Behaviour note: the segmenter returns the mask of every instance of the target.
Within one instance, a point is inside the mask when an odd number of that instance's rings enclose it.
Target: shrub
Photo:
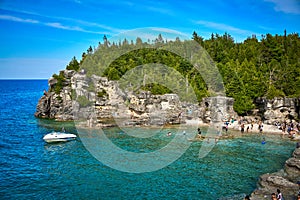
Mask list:
[[[88,100],[89,99],[85,96],[78,96],[77,99],[77,101],[81,107],[86,107],[92,105],[92,102]]]
[[[106,91],[107,90],[101,89],[102,90],[98,92],[97,95],[99,98],[107,97],[108,95]]]

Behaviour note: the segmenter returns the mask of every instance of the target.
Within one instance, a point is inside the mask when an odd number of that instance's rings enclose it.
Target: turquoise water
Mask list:
[[[0,80],[0,195],[0,199],[202,199],[206,200],[243,195],[249,193],[255,188],[259,175],[268,172],[274,172],[281,168],[295,147],[295,143],[277,136],[266,136],[266,145],[261,144],[262,136],[253,135],[227,140],[221,140],[205,158],[199,160],[198,153],[202,142],[193,142],[190,148],[184,153],[182,157],[170,165],[158,171],[138,174],[128,173],[115,170],[103,165],[86,150],[80,139],[66,143],[48,145],[42,139],[43,135],[53,130],[59,130],[64,126],[68,132],[77,133],[72,123],[61,123],[48,120],[35,119],[33,115],[37,102],[43,91],[47,86],[47,80],[31,81],[6,81]],[[105,129],[106,136],[116,144],[124,149],[136,152],[144,152],[153,151],[165,145],[170,141],[170,137],[166,137],[166,133],[171,129],[158,130],[137,128],[130,130],[145,133],[156,131],[158,133],[150,139],[138,139],[122,134],[120,130],[116,128]]]

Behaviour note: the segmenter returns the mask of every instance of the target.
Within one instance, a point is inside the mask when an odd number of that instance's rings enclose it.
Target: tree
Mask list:
[[[93,48],[90,46],[87,50],[87,54],[92,54],[93,52]]]
[[[106,35],[104,35],[103,38],[104,46],[107,47],[108,47],[108,41]]]
[[[78,71],[80,67],[79,62],[77,60],[75,56],[74,56],[67,66],[66,69],[69,70],[73,70]]]
[[[136,40],[136,45],[139,46],[143,44],[142,39],[139,37],[137,37]]]

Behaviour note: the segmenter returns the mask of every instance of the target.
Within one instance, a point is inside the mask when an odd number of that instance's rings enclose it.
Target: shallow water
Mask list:
[[[202,142],[193,142],[190,147],[179,159],[163,169],[157,171],[139,174],[122,172],[108,167],[97,160],[86,149],[80,139],[66,143],[54,144],[45,144],[41,137],[52,130],[59,130],[64,126],[68,132],[77,133],[73,123],[60,123],[50,120],[43,120],[35,119],[33,115],[38,100],[42,93],[43,89],[47,88],[47,81],[2,81],[0,83],[0,195],[0,199],[204,199],[208,200],[223,197],[239,197],[249,193],[255,188],[259,175],[268,172],[274,172],[281,168],[295,147],[295,143],[277,136],[265,136],[268,143],[261,145],[262,136],[252,135],[225,140],[220,140],[206,157],[199,159],[198,155]],[[162,130],[145,128],[130,128],[125,131],[148,134],[155,131],[154,137],[148,138],[134,138],[116,128],[105,129],[105,134],[113,143],[126,150],[134,152],[149,152],[154,151],[169,143],[172,137],[167,137],[166,132],[176,130],[168,127]],[[194,131],[194,128],[186,128],[186,131]]]

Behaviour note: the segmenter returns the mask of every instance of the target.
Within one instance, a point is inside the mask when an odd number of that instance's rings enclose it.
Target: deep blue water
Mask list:
[[[94,158],[84,147],[80,139],[66,143],[48,145],[42,139],[43,135],[54,130],[59,130],[64,126],[68,132],[77,133],[72,123],[60,123],[49,120],[39,120],[33,116],[38,100],[47,86],[47,80],[0,80],[0,199],[201,199],[208,200],[247,194],[255,188],[259,175],[268,172],[274,172],[281,168],[294,149],[295,143],[277,136],[266,136],[267,144],[261,145],[261,136],[252,135],[233,139],[220,141],[204,159],[198,159],[198,153],[202,142],[194,142],[180,159],[168,166],[158,171],[138,174],[122,172],[107,167]],[[131,138],[126,137],[116,128],[106,129],[107,136],[117,144],[132,151],[136,148]],[[167,130],[162,130],[161,134],[142,144],[138,144],[138,148],[154,148],[168,142],[168,138],[164,137]],[[154,129],[132,129],[132,131],[149,132]]]

